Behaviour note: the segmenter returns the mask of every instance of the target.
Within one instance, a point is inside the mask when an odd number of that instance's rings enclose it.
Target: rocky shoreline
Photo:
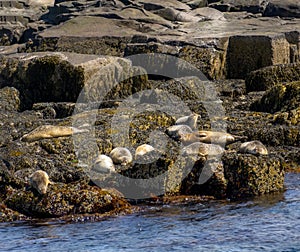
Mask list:
[[[282,2],[276,1],[231,1],[114,1],[80,2],[56,1],[53,7],[44,8],[40,17],[24,26],[22,39],[17,39],[10,32],[9,41],[2,48],[0,59],[0,221],[30,220],[36,218],[60,218],[67,221],[96,220],[109,216],[139,211],[129,198],[148,200],[152,202],[195,202],[212,199],[224,199],[237,200],[264,194],[284,191],[284,172],[299,172],[300,112],[300,6],[291,1]],[[223,156],[195,156],[183,155],[181,142],[168,136],[167,130],[181,116],[188,115],[190,111],[198,114],[197,131],[222,129],[248,140],[260,140],[268,149],[269,155],[256,155],[239,153],[239,147],[244,140],[226,145]],[[142,143],[152,144],[157,150],[156,156],[150,156],[143,160],[135,160],[127,166],[116,165],[116,174],[99,174],[92,171],[93,163],[98,154],[109,154],[114,147],[126,145],[132,153]],[[79,128],[87,133],[56,137],[44,137],[32,142],[22,141],[22,137],[43,124]],[[47,171],[52,182],[45,195],[41,195],[29,186],[29,176],[36,170]],[[200,82],[190,76],[204,73]],[[141,63],[134,57],[138,54],[144,55]],[[198,183],[204,175],[207,179],[202,183]]]

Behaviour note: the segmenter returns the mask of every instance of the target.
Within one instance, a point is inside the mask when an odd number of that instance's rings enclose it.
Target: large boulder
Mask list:
[[[256,91],[264,91],[271,88],[276,85],[284,82],[299,81],[300,79],[300,62],[296,63],[270,66],[254,71],[250,72],[247,76],[245,81],[246,87],[247,92]]]
[[[130,205],[124,200],[106,191],[94,186],[84,185],[79,183],[75,184],[60,184],[50,185],[46,194],[42,196],[38,195],[35,191],[26,190],[13,192],[7,197],[6,202],[7,206],[14,210],[29,216],[37,218],[46,218],[66,216],[66,215],[102,214],[108,212],[114,212],[116,213],[130,209]]]
[[[49,53],[15,54],[1,57],[0,60],[2,64],[0,70],[2,81],[2,86],[14,86],[20,91],[23,109],[31,108],[32,104],[38,102],[76,102],[80,92],[84,91],[86,99],[90,101],[103,101],[105,94],[108,99],[123,97],[132,94],[139,90],[141,86],[146,85],[147,78],[144,72],[139,68],[133,66],[129,60],[115,57],[103,57],[95,55],[85,55],[69,53]],[[113,92],[114,87],[121,92]]]
[[[240,199],[246,197],[281,191],[284,189],[284,174],[283,161],[279,158],[272,156],[256,156],[248,154],[229,153],[223,156],[224,169],[225,177],[228,182],[227,187],[227,197],[234,199]]]
[[[254,70],[264,67],[273,65],[278,64],[290,63],[290,45],[286,38],[284,34],[280,35],[270,36],[265,35],[255,36],[242,35],[230,37],[228,46],[227,55],[227,78],[245,78],[247,74]]]

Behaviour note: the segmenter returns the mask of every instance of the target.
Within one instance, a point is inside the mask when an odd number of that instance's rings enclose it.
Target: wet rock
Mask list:
[[[285,84],[280,84],[275,86],[268,90],[264,96],[259,100],[253,103],[250,108],[254,110],[259,111],[273,113],[279,111],[286,112],[292,110],[298,109],[300,105],[300,81],[295,81],[297,82],[293,82]]]
[[[224,171],[225,177],[228,182],[227,187],[227,197],[234,199],[240,199],[246,197],[260,195],[284,190],[284,174],[283,161],[279,158],[272,156],[259,156],[259,157],[249,154],[228,153],[223,156]]]
[[[247,92],[256,91],[264,91],[276,85],[284,82],[299,81],[300,79],[300,63],[293,63],[289,64],[269,66],[252,72],[250,72],[245,81]]]
[[[130,206],[127,202],[97,187],[86,185],[78,184],[58,184],[50,185],[46,195],[40,196],[31,191],[19,191],[11,194],[5,201],[8,206],[15,210],[28,216],[39,218],[59,217],[72,214],[84,214],[103,213],[113,211],[120,211],[128,209]]]
[[[5,204],[1,203],[0,204],[0,223],[3,222],[8,222],[19,221],[30,220],[30,217],[24,216],[26,215],[21,214],[18,212],[8,208]]]
[[[225,198],[226,194],[227,182],[224,176],[224,169],[221,160],[216,158],[211,157],[203,162],[198,160],[193,167],[191,171],[183,180],[180,190],[181,194],[196,195],[204,195],[213,196],[216,198]]]

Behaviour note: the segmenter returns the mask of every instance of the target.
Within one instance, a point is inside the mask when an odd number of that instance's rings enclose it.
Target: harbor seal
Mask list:
[[[78,129],[73,127],[65,126],[44,125],[43,125],[38,127],[32,131],[22,137],[21,136],[21,141],[28,142],[32,142],[37,141],[43,139],[47,139],[52,138],[69,136],[76,133],[81,133],[86,132],[86,130]]]
[[[94,163],[92,170],[96,172],[103,173],[108,173],[115,172],[115,168],[113,162],[113,161],[109,156],[102,154],[98,156]]]
[[[193,129],[194,130],[198,129],[197,128],[197,121],[200,116],[199,114],[193,113],[192,114],[188,116],[184,116],[179,118],[175,121],[175,125],[187,125]]]
[[[135,151],[135,159],[137,159],[144,156],[145,155],[149,153],[154,151],[155,149],[154,147],[148,144],[143,144],[139,146],[138,146]]]
[[[166,131],[167,134],[171,137],[175,139],[180,139],[180,135],[181,136],[188,133],[192,133],[193,131],[190,126],[186,125],[175,125],[168,127]]]
[[[242,153],[247,153],[255,155],[268,155],[268,151],[267,149],[260,141],[254,140],[255,141],[250,141],[242,143],[239,148],[239,152]]]
[[[133,159],[131,152],[126,148],[122,147],[116,147],[110,152],[110,156],[112,159],[114,164],[120,164],[124,166],[125,166],[131,163]]]
[[[218,145],[212,144],[208,144],[200,142],[195,142],[191,144],[186,146],[182,149],[183,153],[183,154],[190,155],[194,155],[203,156],[205,157],[210,155],[213,156],[220,156],[224,154],[225,149]]]
[[[227,145],[237,141],[243,140],[246,138],[245,137],[233,135],[230,134],[225,132],[209,131],[195,131],[197,132],[189,133],[185,134],[180,137],[180,140],[184,145],[188,145],[195,142],[199,142],[216,144],[223,145]]]
[[[35,189],[36,189],[39,194],[43,195],[46,193],[48,186],[48,184],[52,184],[52,183],[49,179],[49,177],[47,173],[46,172],[41,170],[36,170],[29,178],[30,186]]]

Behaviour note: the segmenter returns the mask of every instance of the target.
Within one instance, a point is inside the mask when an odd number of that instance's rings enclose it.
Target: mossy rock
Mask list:
[[[270,66],[254,71],[250,72],[247,76],[245,81],[246,87],[247,92],[256,91],[264,91],[269,89],[278,84],[285,82],[291,82],[300,80],[300,63],[285,64]]]
[[[299,108],[300,104],[300,81],[295,81],[297,82],[293,82],[285,84],[280,84],[273,87],[269,90],[266,93],[261,99],[256,101],[252,105],[251,103],[250,109],[257,111],[273,113],[280,111],[284,112],[292,110]]]
[[[266,156],[255,156],[250,154],[228,153],[223,156],[224,171],[225,177],[228,182],[227,189],[227,197],[233,199],[241,199],[245,197],[250,197],[275,192],[282,191],[284,188],[284,170],[283,161],[281,158],[270,155]]]
[[[121,211],[130,208],[130,206],[125,200],[118,198],[114,195],[112,195],[106,191],[94,186],[84,185],[77,183],[72,184],[58,184],[50,185],[46,194],[44,195],[38,195],[34,189],[26,191],[17,191],[11,195],[5,202],[8,207],[25,215],[38,218],[42,218],[59,217],[72,214],[89,214],[104,213],[117,210]]]

